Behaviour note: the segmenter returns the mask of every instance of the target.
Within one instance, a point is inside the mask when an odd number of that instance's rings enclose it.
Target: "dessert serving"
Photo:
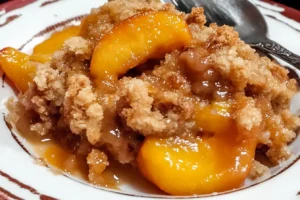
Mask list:
[[[7,122],[18,129],[21,135],[29,141],[48,144],[40,153],[41,162],[87,180],[92,184],[109,187],[118,187],[109,170],[118,166],[121,170],[129,167],[167,194],[180,195],[209,194],[215,192],[221,192],[241,187],[247,178],[255,179],[267,173],[270,165],[258,158],[261,154],[272,165],[280,164],[291,156],[288,146],[296,137],[296,131],[300,125],[300,118],[290,113],[290,101],[297,90],[296,80],[288,78],[288,71],[284,68],[266,57],[261,57],[250,46],[239,39],[239,34],[231,27],[212,24],[207,27],[203,8],[194,8],[189,15],[178,11],[170,4],[165,4],[157,0],[113,0],[94,10],[82,20],[80,26],[72,26],[57,32],[34,48],[31,56],[10,47],[0,50],[0,66],[19,91],[18,98],[7,100],[7,106],[10,112],[6,117]]]

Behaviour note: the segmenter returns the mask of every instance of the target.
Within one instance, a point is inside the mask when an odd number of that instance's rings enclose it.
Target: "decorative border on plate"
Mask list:
[[[5,3],[0,4],[0,16],[1,16],[7,13],[17,9],[22,8],[28,5],[37,1],[39,0],[11,0]],[[41,3],[40,7],[43,7],[57,2],[62,0],[48,0],[46,1],[41,1]]]
[[[13,199],[16,200],[22,200],[21,198],[13,194],[6,190],[1,187],[0,188],[0,199],[3,200]]]
[[[49,0],[45,2],[44,2],[39,6],[42,7],[43,7],[57,2],[61,0]]]
[[[37,0],[11,0],[11,1],[1,4],[0,5],[0,17],[11,11],[24,7],[34,2],[39,1]],[[287,17],[296,21],[300,22],[300,10],[298,10],[273,1],[271,0],[261,0],[263,1],[273,5],[275,5],[284,9],[284,10],[281,14]],[[43,3],[39,6],[42,7],[61,1],[62,0],[49,0],[42,2]],[[7,20],[8,22],[7,24],[11,22]]]
[[[57,199],[40,193],[35,189],[30,186],[25,184],[14,178],[4,172],[0,170],[0,176],[4,177],[5,178],[11,182],[19,186],[19,187],[28,191],[35,195],[38,195],[40,198],[40,200],[57,200]],[[14,195],[10,193],[10,196]]]
[[[10,12],[24,7],[28,5],[37,1],[39,0],[12,0],[5,3],[0,4],[0,17],[5,15]],[[7,25],[18,18],[22,16],[22,14],[13,14],[15,15],[8,16],[3,23],[0,24],[0,28]],[[49,0],[45,1],[41,1],[41,3],[40,7],[44,7],[57,2],[61,1],[62,0]]]
[[[262,181],[247,187],[240,188],[235,190],[209,195],[196,196],[184,197],[178,197],[158,196],[154,197],[138,195],[129,194],[116,191],[112,191],[119,194],[131,196],[139,197],[161,199],[159,198],[174,199],[189,199],[219,196],[231,193],[240,191],[256,186],[269,180],[273,178],[287,170],[296,163],[300,160],[300,157],[297,157],[292,163],[283,169],[277,174],[270,177]],[[37,0],[14,0],[1,5],[0,6],[0,16],[4,15],[9,12],[23,7],[27,5],[36,1]],[[21,182],[5,173],[0,170],[0,176],[4,177],[21,188],[25,189],[31,192],[31,193],[39,196],[41,200],[56,200],[55,198],[45,195],[41,194],[33,188]],[[22,49],[35,38],[41,36],[54,30],[59,27],[64,26],[72,21],[83,19],[84,15],[76,17],[70,19],[53,25],[43,30],[35,35],[28,41],[20,47],[20,51]],[[279,5],[285,9],[285,10],[282,14],[300,22],[300,11],[293,9],[283,5]],[[0,199],[23,199],[0,187]],[[15,16],[13,15],[6,19],[5,24],[0,24],[0,27],[8,24],[12,21],[16,19],[22,15]],[[48,5],[60,1],[58,0],[50,0],[42,3],[39,7],[43,7]],[[12,132],[12,136],[21,147],[23,146],[20,141],[19,142],[17,138]],[[275,3],[268,0],[263,0],[269,3]],[[299,191],[296,196],[300,195]],[[11,127],[7,127],[11,130]],[[28,151],[25,149],[24,147],[24,151]]]
[[[263,0],[263,1],[273,5],[275,5],[279,7],[284,8],[284,11],[281,13],[285,16],[291,19],[295,19],[293,20],[300,22],[300,10],[297,10],[293,8],[287,6],[270,0]]]
[[[12,11],[17,9],[22,8],[36,1],[37,0],[12,0],[10,1],[9,1],[5,3],[0,4],[0,14],[1,12],[0,16],[1,16]]]
[[[274,3],[274,1],[268,0],[248,0],[253,2],[257,7],[263,15],[281,22],[294,29],[295,31],[300,32],[300,9],[299,11],[281,4]]]
[[[5,21],[4,22],[0,24],[0,28],[7,25],[21,16],[21,14],[17,15],[14,15],[7,17]]]
[[[51,32],[57,29],[58,28],[65,26],[70,23],[74,21],[79,21],[85,17],[87,15],[79,15],[81,16],[74,17],[69,19],[55,24],[48,27],[34,35],[34,36],[22,45],[19,48],[20,51],[24,49],[24,47],[28,44],[33,40],[38,37],[43,36],[43,35]]]

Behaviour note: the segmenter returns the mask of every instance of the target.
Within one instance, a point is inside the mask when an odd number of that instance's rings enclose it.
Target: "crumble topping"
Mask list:
[[[10,107],[19,106],[24,107],[26,111],[34,113],[30,125],[31,130],[41,135],[52,134],[64,141],[73,136],[79,141],[76,147],[76,152],[87,157],[87,162],[90,168],[89,178],[91,182],[102,182],[100,175],[109,164],[108,157],[112,158],[123,164],[129,163],[134,166],[137,153],[145,136],[165,137],[170,136],[198,136],[200,131],[194,120],[195,114],[195,105],[200,104],[208,105],[215,101],[228,101],[234,105],[233,119],[240,130],[258,130],[258,148],[263,146],[268,148],[266,154],[272,162],[279,163],[289,158],[290,154],[287,146],[296,136],[295,130],[300,126],[300,118],[292,115],[289,109],[290,100],[297,90],[296,81],[288,78],[288,71],[265,57],[261,57],[248,45],[239,39],[239,34],[231,27],[212,24],[207,28],[203,8],[194,8],[190,14],[182,14],[169,4],[164,4],[157,0],[111,0],[102,7],[92,10],[92,14],[83,19],[81,36],[72,38],[66,41],[63,48],[55,53],[50,63],[38,64],[34,81],[26,93],[18,97],[18,103],[9,101]],[[138,13],[162,10],[170,11],[182,16],[186,19],[193,38],[191,44],[182,49],[166,54],[164,58],[155,62],[148,61],[142,66],[138,66],[133,76],[128,74],[116,81],[113,86],[105,82],[98,89],[89,73],[89,61],[92,56],[93,49],[100,39],[118,23]],[[259,177],[268,171],[267,167],[255,160],[249,177]],[[18,121],[18,109],[12,109],[7,119],[14,124]],[[140,68],[142,73],[137,72]]]

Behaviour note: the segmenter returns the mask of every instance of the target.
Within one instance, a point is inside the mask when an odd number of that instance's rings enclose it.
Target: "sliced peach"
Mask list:
[[[210,105],[201,107],[201,106],[196,107],[195,122],[196,120],[197,125],[202,131],[216,134],[223,133],[230,129],[231,128],[233,123],[234,123],[231,117],[232,110],[232,106],[230,103],[226,102],[215,102],[211,104]]]
[[[204,132],[214,134],[210,137],[205,135],[196,139],[166,138],[168,139],[147,138],[141,148],[137,159],[139,169],[145,177],[167,193],[174,195],[182,195],[205,194],[216,192],[220,192],[236,188],[241,186],[248,175],[254,158],[256,145],[256,138],[254,134],[244,133],[239,133],[231,116],[232,110],[232,104],[225,102],[216,102],[206,106],[200,106],[196,109],[195,120],[200,129]]]
[[[0,65],[2,69],[5,73],[13,82],[16,86],[21,92],[25,92],[28,88],[28,83],[32,82],[36,69],[35,66],[31,65],[29,61],[30,56],[15,49],[10,47],[6,48],[5,48],[0,51]]]
[[[234,130],[230,132],[214,137],[206,137],[192,141],[176,138],[161,139],[155,138],[147,138],[141,148],[137,159],[138,167],[142,174],[150,181],[156,185],[162,190],[171,195],[184,195],[207,194],[214,192],[220,192],[240,187],[243,183],[248,175],[254,158],[256,143],[255,139],[243,137]]]
[[[130,69],[144,62],[148,59],[162,57],[167,53],[183,47],[189,43],[191,39],[191,34],[185,20],[179,16],[169,12],[155,12],[150,13],[146,13],[134,16],[124,21],[115,27],[114,27],[112,31],[104,36],[96,47],[93,54],[91,65],[91,74],[98,79],[115,78],[119,75],[126,73]]]
[[[78,36],[80,31],[80,27],[78,26],[72,26],[60,31],[56,32],[52,34],[49,38],[44,41],[36,46],[35,47],[33,51],[33,55],[31,56],[31,60],[34,61],[44,63],[50,61],[53,54],[53,53],[61,48],[66,40],[72,37],[77,36]]]

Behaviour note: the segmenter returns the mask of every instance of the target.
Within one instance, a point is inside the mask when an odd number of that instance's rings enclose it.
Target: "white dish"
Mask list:
[[[125,184],[121,186],[121,191],[117,191],[92,187],[86,183],[81,183],[64,175],[56,175],[46,167],[37,165],[34,159],[28,154],[24,150],[18,143],[15,138],[27,149],[32,153],[30,147],[23,138],[20,137],[17,132],[11,133],[7,127],[4,120],[0,120],[0,199],[49,199],[53,198],[58,199],[105,199],[110,200],[122,198],[123,199],[155,199],[159,198],[166,199],[181,198],[175,197],[151,194],[147,191],[142,190],[130,184]],[[48,36],[52,31],[60,29],[69,24],[78,24],[81,17],[89,12],[91,8],[99,6],[106,2],[103,0],[68,0],[64,1],[48,1],[53,3],[41,5],[47,1],[36,1],[26,6],[2,15],[0,19],[0,24],[4,23],[8,17],[15,16],[19,17],[4,26],[0,27],[0,50],[4,47],[9,46],[20,48],[26,53],[30,53],[33,46]],[[300,137],[290,146],[295,155],[282,165],[276,167],[271,170],[272,175],[263,177],[255,182],[247,181],[244,187],[236,190],[223,193],[190,198],[197,199],[204,199],[213,197],[215,199],[299,199],[300,185],[300,163],[299,159],[300,153]],[[280,43],[295,53],[300,54],[300,47],[298,42],[300,37],[300,32],[284,22],[266,16],[269,29],[270,38]],[[8,112],[4,104],[8,98],[16,94],[6,81],[0,89],[0,110],[3,115]],[[298,112],[300,107],[300,93],[298,93],[293,100],[291,109],[295,112]],[[272,12],[278,12],[274,8]],[[182,197],[184,200],[190,197]]]

